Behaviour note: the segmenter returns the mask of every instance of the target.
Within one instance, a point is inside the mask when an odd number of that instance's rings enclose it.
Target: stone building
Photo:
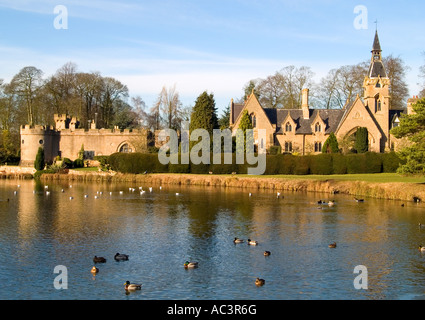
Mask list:
[[[335,134],[341,146],[354,140],[354,135],[359,127],[367,127],[369,135],[369,150],[375,152],[384,152],[397,149],[398,141],[390,134],[390,130],[399,123],[399,118],[402,113],[411,113],[411,105],[417,97],[409,100],[407,109],[393,109],[391,105],[391,98],[389,94],[390,79],[389,79],[382,61],[382,52],[378,35],[376,31],[373,46],[370,67],[364,81],[364,94],[363,99],[357,96],[355,100],[347,103],[342,109],[313,109],[309,107],[309,89],[304,89],[302,93],[302,109],[271,109],[262,107],[254,93],[250,95],[243,105],[231,102],[230,127],[234,133],[238,129],[243,111],[247,110],[252,120],[254,131],[254,138],[257,145],[264,144],[268,150],[271,146],[280,146],[283,153],[313,154],[322,152],[322,147],[331,132]],[[266,141],[258,141],[257,129],[266,129]]]
[[[47,126],[33,126],[25,125],[20,128],[21,140],[21,166],[32,166],[34,162],[39,146],[44,149],[46,162],[52,162],[57,156],[74,160],[78,158],[78,154],[83,146],[85,153],[85,158],[91,159],[95,156],[109,155],[118,152],[124,152],[128,153],[147,150],[149,144],[152,139],[150,131],[144,129],[140,130],[100,129],[96,129],[96,123],[92,121],[90,130],[80,129],[78,119],[64,115],[54,115],[55,127]]]

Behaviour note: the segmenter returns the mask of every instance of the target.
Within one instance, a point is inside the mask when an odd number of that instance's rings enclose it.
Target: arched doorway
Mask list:
[[[128,142],[124,142],[119,145],[117,152],[122,153],[131,153],[135,152],[135,148],[129,143]]]

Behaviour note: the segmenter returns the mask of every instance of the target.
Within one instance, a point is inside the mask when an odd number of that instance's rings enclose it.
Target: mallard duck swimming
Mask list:
[[[329,248],[336,248],[337,246],[338,245],[334,242],[335,243],[329,244]]]
[[[328,204],[328,206],[334,206],[335,205],[335,201],[329,201]]]
[[[248,243],[247,241],[248,245],[253,245],[254,246],[258,245],[258,242],[256,241],[254,241],[250,239],[248,239]]]
[[[356,202],[360,203],[358,202],[364,202],[364,199],[362,199],[354,198]]]
[[[269,251],[265,251],[264,254],[264,256],[270,256],[271,254],[271,252]]]
[[[127,281],[123,284],[125,285],[125,289],[126,291],[130,291],[141,290],[142,284],[133,284],[128,281]]]
[[[184,267],[187,268],[197,268],[198,266],[198,262],[191,262],[187,261],[184,263]]]
[[[235,244],[242,243],[245,241],[241,239],[235,237],[233,241]]]
[[[265,284],[265,280],[264,279],[256,278],[255,284],[257,285],[255,286],[263,286]]]
[[[98,273],[99,271],[99,269],[94,266],[93,267],[91,270],[91,273],[94,275]]]
[[[128,260],[129,256],[128,255],[116,253],[116,255],[114,257],[115,260],[118,261],[124,261]]]

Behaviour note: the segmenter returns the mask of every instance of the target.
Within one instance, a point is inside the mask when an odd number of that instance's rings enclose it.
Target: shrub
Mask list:
[[[73,161],[68,158],[63,158],[62,163],[62,164],[64,167],[70,169],[68,168],[73,168],[74,164]],[[84,164],[83,162],[83,166],[84,168]]]
[[[387,173],[395,173],[400,166],[400,165],[404,164],[404,161],[400,158],[398,154],[394,152],[389,152],[391,153],[382,154],[382,172]]]
[[[294,173],[296,175],[306,175],[310,174],[310,161],[312,160],[311,156],[300,156],[302,157],[297,157],[296,162],[295,160]]]
[[[347,172],[349,174],[353,174],[366,173],[366,158],[365,154],[350,154],[346,156]]]
[[[279,146],[272,146],[271,148],[270,146],[269,153],[271,155],[277,155],[281,154],[281,147]]]
[[[77,158],[74,162],[73,164],[74,168],[84,168],[84,160],[83,160],[79,158]]]
[[[45,166],[45,162],[44,149],[41,147],[39,147],[34,164],[34,168],[38,171],[39,171],[43,170]]]
[[[382,158],[379,153],[367,152],[365,155],[365,172],[363,173],[381,173],[382,171]]]
[[[333,174],[347,174],[347,156],[342,154],[332,154],[332,168]]]
[[[333,159],[331,154],[321,154],[316,156],[311,160],[310,165],[310,174],[323,175],[331,175],[333,172]]]

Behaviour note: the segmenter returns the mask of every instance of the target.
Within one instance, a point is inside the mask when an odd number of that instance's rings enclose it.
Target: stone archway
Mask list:
[[[127,141],[125,141],[118,145],[117,152],[120,153],[134,153],[135,151],[135,149],[133,145]]]
[[[344,153],[350,152],[354,147],[356,137],[355,136],[359,127],[361,126],[357,126],[348,131],[345,135],[342,142],[340,147],[344,148]],[[373,151],[376,143],[376,139],[375,138],[369,129],[369,128],[365,127],[368,129],[368,149],[369,151]]]

